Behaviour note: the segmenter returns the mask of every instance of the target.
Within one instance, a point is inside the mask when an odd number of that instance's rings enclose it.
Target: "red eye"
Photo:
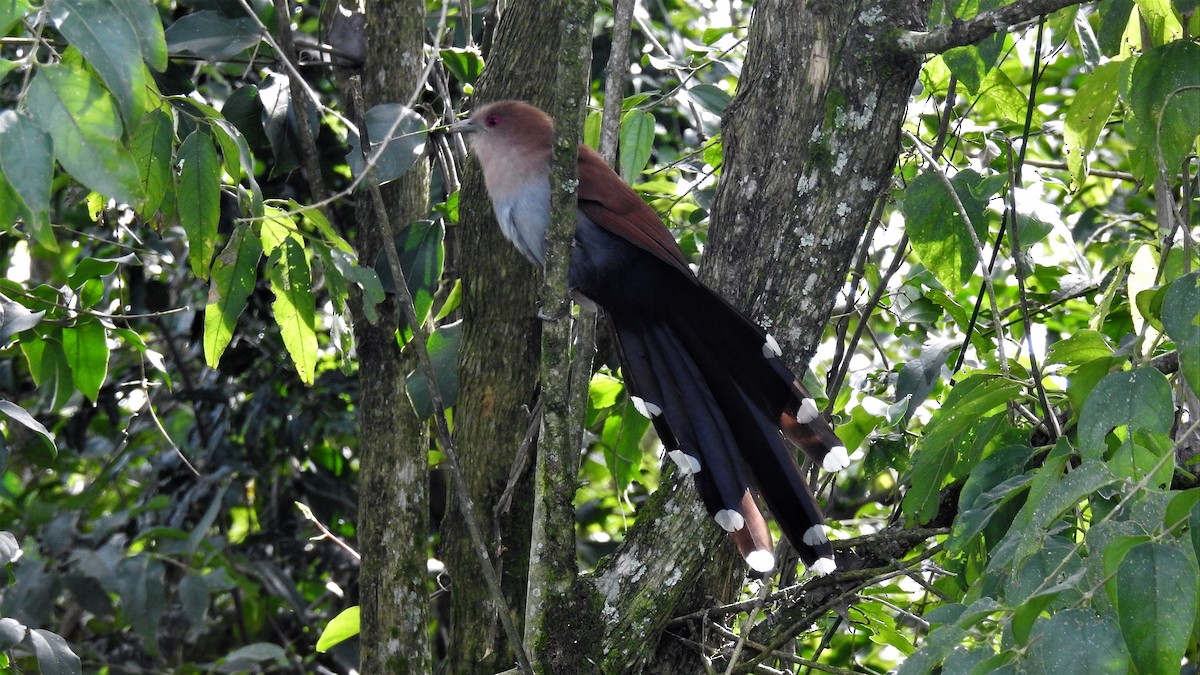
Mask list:
[[[485,121],[485,125],[489,127],[494,127],[499,125],[502,122],[501,117],[495,114],[492,114],[487,116]]]

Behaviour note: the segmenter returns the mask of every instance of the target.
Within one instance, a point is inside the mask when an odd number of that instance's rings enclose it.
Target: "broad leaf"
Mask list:
[[[212,139],[198,128],[188,136],[178,149],[178,174],[176,180],[176,195],[179,219],[188,238],[190,267],[195,275],[207,281],[216,246],[217,232],[220,216],[220,166]]]
[[[1081,455],[1086,459],[1101,459],[1106,452],[1105,436],[1116,427],[1127,426],[1130,434],[1138,429],[1157,433],[1167,433],[1170,429],[1172,417],[1172,397],[1169,383],[1162,374],[1152,368],[1140,368],[1132,371],[1113,373],[1101,380],[1088,398],[1081,413],[1079,428],[1079,443]]]
[[[916,449],[910,489],[905,496],[903,504],[905,512],[923,523],[931,519],[936,513],[938,493],[942,483],[956,464],[958,458],[954,443],[971,425],[993,409],[1005,404],[1020,390],[1020,384],[993,376],[975,375],[960,382],[952,389],[945,402],[926,425],[924,435]]]
[[[65,58],[56,65],[40,67],[30,83],[26,100],[29,109],[36,112],[34,120],[53,137],[55,157],[70,174],[91,189],[122,202],[137,205],[141,199],[140,180],[131,154],[121,146],[122,125],[113,100],[100,81],[85,68],[76,54],[75,58]]]
[[[366,153],[368,160],[374,160],[373,180],[381,185],[398,178],[410,169],[423,154],[428,132],[424,119],[413,110],[400,104],[383,104],[371,108],[367,115],[367,131],[370,143]],[[360,139],[353,133],[348,141],[350,147],[346,159],[356,177],[362,175],[365,165]]]
[[[1159,152],[1167,174],[1176,173],[1184,157],[1190,152],[1200,131],[1200,64],[1200,46],[1190,42],[1176,41],[1151,50],[1139,57],[1133,69],[1129,103],[1134,114],[1126,119],[1133,170],[1140,179],[1150,181],[1159,172]]]
[[[458,352],[462,337],[463,323],[459,321],[439,328],[429,336],[427,347],[434,371],[438,389],[445,407],[449,409],[456,403],[458,391]],[[426,379],[422,370],[418,368],[406,376],[406,388],[415,411],[422,420],[434,415],[434,407]]]
[[[234,232],[225,248],[213,263],[210,288],[205,313],[204,351],[206,363],[214,369],[218,366],[222,354],[231,340],[238,318],[246,306],[257,280],[257,265],[262,256],[262,248],[259,240],[246,225],[239,225]]]
[[[1086,76],[1071,102],[1065,118],[1064,131],[1064,152],[1075,188],[1083,185],[1088,165],[1088,156],[1094,148],[1118,100],[1117,78],[1121,64],[1118,60],[1099,65]]]
[[[29,631],[26,637],[26,642],[35,654],[41,675],[81,675],[82,671],[80,658],[73,652],[67,643],[61,636],[43,629],[34,629]]]
[[[47,0],[46,7],[55,26],[82,54],[99,75],[118,102],[122,116],[130,127],[141,118],[146,108],[147,83],[140,50],[138,30],[119,7],[124,4],[143,4],[118,2],[114,0]]]
[[[978,263],[978,255],[967,229],[967,218],[978,234],[985,232],[984,207],[991,194],[991,184],[973,170],[959,172],[951,181],[967,214],[960,213],[944,183],[936,173],[927,171],[919,175],[906,190],[903,208],[907,229],[915,254],[946,289],[957,289],[964,286]]]
[[[63,328],[63,350],[73,375],[75,384],[88,399],[95,402],[107,375],[109,352],[106,328],[95,318],[82,318],[73,326]]]
[[[34,121],[29,115],[12,110],[0,111],[0,172],[15,192],[26,214],[25,218],[36,239],[48,248],[55,249],[54,236],[49,227],[50,198],[54,164],[52,139]]]
[[[171,116],[161,108],[150,112],[143,118],[131,140],[130,151],[138,172],[140,187],[146,199],[139,211],[143,218],[149,219],[157,215],[164,205],[174,200],[169,198],[173,186],[172,175],[174,132]]]
[[[175,54],[187,52],[205,58],[216,60],[228,59],[251,47],[256,46],[262,37],[257,24],[251,17],[232,19],[215,10],[205,10],[185,15],[177,20],[164,33],[169,52]]]
[[[1128,658],[1121,644],[1119,631],[1110,619],[1100,616],[1093,609],[1082,607],[1058,612],[1051,616],[1037,621],[1030,637],[1030,646],[1023,660],[1029,672],[1050,673],[1057,675],[1076,675],[1125,674],[1128,668]]]
[[[301,380],[310,386],[315,380],[317,341],[315,330],[315,300],[313,292],[311,274],[302,245],[292,238],[287,238],[271,257],[270,270],[271,288],[275,296],[272,306],[276,322],[280,326],[283,342],[294,363]]]
[[[650,158],[653,147],[655,122],[653,115],[639,110],[627,112],[622,118],[619,133],[620,173],[626,182],[632,183],[645,168]]]
[[[53,455],[57,454],[57,447],[54,437],[48,429],[34,418],[28,411],[16,404],[7,400],[0,399],[0,412],[35,433],[44,440],[48,449]]]
[[[432,308],[434,295],[439,287],[444,261],[444,250],[442,244],[445,232],[441,221],[418,221],[413,223],[394,239],[400,263],[413,303],[418,322],[424,322]],[[375,269],[383,289],[394,293],[396,288],[390,264],[385,252],[381,250],[375,262]],[[403,315],[399,320],[399,332],[401,344],[406,344],[412,337],[412,331]]]
[[[315,647],[316,651],[323,653],[343,641],[359,634],[360,630],[360,607],[356,605],[344,610],[330,620],[321,634]]]
[[[1124,556],[1116,570],[1116,583],[1112,585],[1113,602],[1125,643],[1139,671],[1143,673],[1168,673],[1177,670],[1184,654],[1200,600],[1197,565],[1179,549],[1164,543],[1147,542],[1134,547]]]

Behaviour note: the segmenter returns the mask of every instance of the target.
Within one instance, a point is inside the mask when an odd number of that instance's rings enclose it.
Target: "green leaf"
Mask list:
[[[360,607],[356,605],[343,610],[328,623],[320,636],[316,645],[316,651],[323,653],[343,641],[359,634],[360,630]]]
[[[1122,559],[1116,571],[1115,596],[1113,600],[1118,622],[1127,647],[1139,672],[1146,673],[1176,672],[1184,654],[1195,618],[1200,597],[1196,564],[1177,548],[1160,542],[1146,542],[1132,548]]]
[[[904,512],[922,523],[928,522],[936,513],[939,488],[957,462],[957,453],[953,443],[976,421],[993,409],[1004,404],[1020,391],[1020,383],[988,375],[969,376],[953,388],[942,406],[933,416],[925,428],[925,432],[914,453],[914,465],[909,489],[904,498],[903,504]]]
[[[290,239],[303,246],[303,241],[291,216],[285,211],[271,204],[266,204],[263,217],[259,222],[259,237],[265,254],[272,255],[286,240]]]
[[[395,244],[403,273],[414,304],[415,312],[419,322],[424,322],[432,307],[434,296],[439,286],[444,262],[444,249],[442,245],[445,232],[441,221],[416,221],[395,238]],[[396,288],[389,262],[385,253],[381,250],[375,262],[375,269],[383,289],[394,293]],[[400,344],[406,344],[413,336],[405,318],[401,317],[399,323]]]
[[[40,67],[30,83],[26,101],[34,120],[53,137],[55,157],[72,176],[88,187],[117,201],[137,205],[141,199],[140,181],[132,155],[121,146],[122,125],[112,98],[96,78],[68,51],[67,56],[56,65]]]
[[[75,391],[72,372],[63,349],[62,328],[52,328],[39,338],[22,340],[19,344],[30,365],[30,373],[39,389],[49,401],[51,410],[57,410],[66,404]]]
[[[1067,338],[1056,342],[1049,347],[1046,363],[1047,367],[1056,364],[1075,367],[1103,358],[1107,358],[1113,356],[1113,351],[1104,335],[1095,330],[1085,329],[1079,331]]]
[[[1004,45],[1006,34],[1002,31],[993,34],[976,44],[953,48],[942,54],[943,58],[950,70],[966,87],[972,96],[979,93],[985,78],[990,74]]]
[[[61,636],[43,629],[32,629],[27,633],[25,641],[35,654],[41,675],[81,675],[82,671],[80,658],[73,652],[67,643]]]
[[[47,0],[46,8],[54,25],[83,56],[99,75],[118,102],[122,116],[129,127],[145,113],[147,83],[139,49],[138,31],[117,5],[142,3],[118,3],[113,0]]]
[[[979,234],[986,232],[984,207],[990,194],[990,184],[979,173],[966,169],[950,180],[967,214],[959,213],[944,183],[936,173],[927,171],[919,175],[906,190],[903,208],[907,229],[914,251],[920,260],[946,289],[958,289],[964,286],[978,263],[978,255],[969,235],[964,214]]]
[[[484,63],[480,50],[476,47],[464,48],[453,47],[441,49],[439,53],[442,62],[455,78],[463,83],[474,85],[483,71]]]
[[[0,412],[12,420],[32,431],[45,441],[44,445],[54,457],[57,453],[57,447],[54,437],[46,427],[39,422],[22,407],[7,400],[0,399]]]
[[[315,301],[310,270],[302,245],[292,238],[284,240],[278,249],[271,255],[270,268],[271,288],[275,296],[272,306],[276,322],[280,326],[283,342],[294,363],[301,380],[310,386],[315,380],[317,341],[315,327]]]
[[[63,328],[63,350],[77,386],[86,397],[94,403],[97,399],[99,391],[107,375],[109,352],[106,338],[107,332],[104,326],[94,318],[86,317],[80,319],[75,326]]]
[[[249,226],[238,225],[225,248],[213,263],[211,281],[205,313],[204,350],[206,363],[212,368],[217,368],[221,357],[232,337],[238,318],[246,306],[257,281],[257,265],[262,256],[262,245]]]
[[[1159,433],[1169,433],[1173,415],[1171,388],[1165,376],[1151,368],[1140,368],[1132,371],[1113,373],[1104,378],[1092,391],[1081,412],[1078,435],[1081,454],[1085,459],[1102,459],[1106,451],[1105,436],[1116,427],[1128,426],[1130,435],[1137,430]]]
[[[163,109],[157,109],[149,112],[142,120],[131,139],[130,150],[137,169],[142,193],[146,196],[146,200],[139,210],[139,214],[147,220],[153,218],[168,201],[169,192],[173,186],[172,177],[174,130],[171,116]]]
[[[1026,672],[1049,673],[1056,675],[1096,675],[1104,673],[1125,674],[1128,668],[1128,658],[1121,645],[1119,632],[1111,620],[1098,614],[1090,608],[1082,607],[1057,612],[1051,617],[1037,621],[1030,637],[1030,646],[1025,656],[1024,663]]]
[[[215,10],[204,10],[184,15],[174,22],[165,32],[165,38],[170,54],[190,53],[200,57],[215,60],[223,60],[231,58],[243,51],[258,44],[262,36],[255,20],[249,17],[232,19]]]
[[[50,198],[54,164],[52,139],[34,121],[29,115],[12,110],[0,111],[0,170],[18,197],[28,225],[37,241],[53,249],[57,249],[49,221]]]
[[[697,85],[687,91],[688,97],[710,112],[720,117],[724,115],[725,111],[732,100],[731,96],[723,90],[713,85]]]
[[[1200,393],[1200,272],[1194,272],[1178,279],[1169,285],[1162,303],[1162,322],[1166,333],[1175,342],[1180,362],[1180,371],[1191,388],[1193,393]]]
[[[432,363],[439,392],[446,409],[453,407],[456,402],[459,387],[458,376],[458,352],[463,330],[463,322],[459,321],[439,328],[430,335],[427,344],[429,355]],[[406,387],[415,412],[422,420],[433,415],[434,409],[427,382],[423,372],[418,368],[406,376]]]
[[[1111,61],[1095,68],[1083,81],[1071,102],[1065,117],[1064,132],[1064,151],[1073,183],[1077,188],[1083,185],[1088,165],[1088,156],[1094,148],[1118,100],[1117,78],[1121,65],[1121,61]]]
[[[114,258],[102,258],[88,257],[78,261],[69,275],[68,284],[73,288],[80,288],[87,280],[98,279],[113,274],[120,264],[140,264],[134,253],[128,253],[122,256]]]
[[[623,492],[637,475],[641,465],[642,454],[641,441],[650,427],[650,420],[637,412],[630,398],[626,397],[618,414],[610,414],[603,425],[600,440],[606,464],[613,478],[618,492]]]
[[[992,103],[1004,119],[1011,123],[1023,123],[1026,111],[1029,104],[1027,96],[1019,90],[1004,71],[994,67],[983,80],[979,94],[988,101]]]
[[[1032,486],[1029,498],[1018,515],[1007,539],[1015,537],[1016,546],[1011,555],[1018,564],[1044,546],[1046,539],[1052,535],[1051,525],[1070,509],[1101,488],[1112,484],[1120,480],[1102,463],[1086,463],[1064,475],[1055,465],[1047,463],[1039,473],[1039,479],[1046,478],[1040,485]],[[1001,556],[998,551],[992,560],[1002,564],[1008,556]],[[1043,485],[1047,487],[1044,492],[1040,489]]]
[[[28,0],[0,0],[0,36],[7,35],[16,23],[32,11],[32,3]]]
[[[980,462],[968,476],[959,497],[959,514],[954,520],[952,533],[945,545],[953,552],[962,552],[973,537],[983,531],[992,517],[1003,506],[1024,493],[1024,487],[1034,476],[1024,473],[1024,466],[1034,452],[1033,448],[1026,446],[1008,446],[994,451]]]
[[[1200,84],[1200,46],[1190,42],[1176,41],[1151,50],[1139,57],[1133,69],[1129,100],[1133,115],[1125,117],[1126,130],[1129,137],[1133,172],[1139,179],[1149,181],[1159,172],[1158,156],[1160,151],[1166,172],[1170,175],[1177,171],[1184,157],[1190,152],[1200,131],[1200,89],[1196,89]]]
[[[400,104],[383,104],[371,108],[367,114],[367,128],[370,145],[367,149],[368,158],[375,157],[373,179],[377,184],[382,185],[398,178],[408,171],[423,154],[428,131],[424,118],[412,109]],[[366,165],[360,150],[361,140],[352,132],[348,141],[349,149],[346,159],[355,177],[362,175]]]
[[[622,118],[619,133],[620,175],[630,184],[644,170],[650,158],[653,149],[655,121],[653,115],[639,110],[627,112]]]
[[[598,151],[602,128],[603,110],[594,110],[589,112],[585,119],[581,142]]]
[[[176,194],[179,219],[188,238],[190,267],[195,275],[201,279],[207,280],[216,247],[220,214],[220,167],[215,148],[210,137],[200,129],[196,129],[183,141],[178,150],[178,174],[176,178]]]
[[[259,664],[271,662],[278,666],[283,666],[287,664],[287,654],[283,647],[273,643],[259,642],[235,649],[220,660],[221,666],[219,670],[223,672],[263,672]]]

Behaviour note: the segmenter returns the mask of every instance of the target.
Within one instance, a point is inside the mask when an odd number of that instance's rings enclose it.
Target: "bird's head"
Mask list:
[[[513,163],[521,163],[529,167],[548,167],[552,145],[553,125],[550,117],[536,106],[520,101],[506,100],[485,105],[477,109],[467,118],[451,126],[449,130],[466,135],[486,175],[520,168]]]

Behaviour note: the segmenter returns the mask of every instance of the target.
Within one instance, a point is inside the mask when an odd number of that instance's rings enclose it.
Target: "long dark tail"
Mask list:
[[[826,470],[835,471],[847,465],[846,451],[818,411],[813,399],[781,360],[777,341],[705,287],[689,279],[651,316],[610,313],[627,384],[636,396],[635,405],[652,421],[668,453],[683,472],[692,476],[708,511],[720,527],[732,534],[748,566],[763,573],[775,566],[770,533],[752,494],[759,494],[806,565],[823,575],[835,569],[832,551],[825,534],[823,516],[784,438],[791,440]]]

